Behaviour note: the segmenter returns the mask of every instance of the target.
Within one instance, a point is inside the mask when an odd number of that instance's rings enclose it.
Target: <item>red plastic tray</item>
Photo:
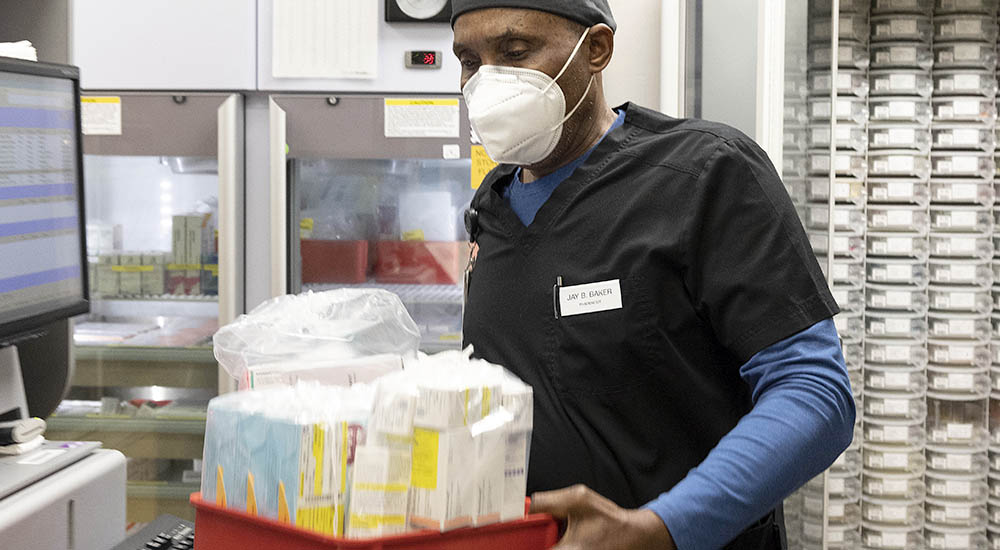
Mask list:
[[[468,253],[467,244],[463,242],[388,241],[378,241],[376,247],[375,280],[380,283],[391,284],[457,284],[461,282],[466,260]]]
[[[203,500],[200,493],[193,493],[189,500],[196,510],[195,549],[204,550],[242,550],[250,548],[266,548],[270,550],[532,550],[547,550],[558,542],[558,525],[550,515],[530,515],[521,520],[475,528],[468,528],[443,533],[424,531],[398,536],[375,539],[346,539],[330,537],[300,529],[293,526],[268,519],[252,516],[240,511],[221,507]]]
[[[346,241],[302,239],[300,245],[302,264],[302,280],[303,284],[316,283],[362,283],[367,280],[369,245],[368,241]]]

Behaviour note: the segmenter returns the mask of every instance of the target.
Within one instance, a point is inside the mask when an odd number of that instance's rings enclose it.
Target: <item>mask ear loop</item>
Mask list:
[[[542,90],[542,93],[546,93],[559,79],[564,74],[582,46],[585,40],[589,35],[590,29],[588,28],[581,37],[563,67],[553,80]]]
[[[584,42],[589,35],[590,29],[588,28],[581,37],[563,67],[557,75],[542,91],[543,94],[548,92],[551,88],[568,69],[571,63],[581,48]],[[582,104],[584,100],[588,95],[593,83],[595,77],[592,75],[589,81],[586,89],[577,103],[569,113],[556,125],[548,130],[551,132],[556,130],[572,117]]]

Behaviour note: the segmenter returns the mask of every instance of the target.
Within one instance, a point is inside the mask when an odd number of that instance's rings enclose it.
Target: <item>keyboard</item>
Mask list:
[[[192,550],[194,543],[194,523],[168,514],[163,514],[121,543],[112,550]]]

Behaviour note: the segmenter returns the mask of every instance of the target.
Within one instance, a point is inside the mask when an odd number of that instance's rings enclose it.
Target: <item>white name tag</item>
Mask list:
[[[565,317],[611,310],[622,308],[622,300],[619,279],[609,281],[564,287],[559,287],[560,315]]]

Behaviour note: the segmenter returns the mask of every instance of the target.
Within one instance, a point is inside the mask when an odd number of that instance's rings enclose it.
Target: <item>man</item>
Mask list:
[[[507,367],[535,388],[535,420],[528,476],[534,511],[551,513],[568,523],[558,549],[783,549],[782,498],[830,465],[851,441],[856,410],[832,317],[838,311],[780,179],[761,149],[740,132],[718,123],[674,119],[629,103],[612,110],[604,98],[601,74],[613,56],[615,22],[606,0],[453,0],[454,51],[462,64],[462,85],[474,130],[498,165],[486,178],[473,200],[467,221],[479,251],[468,275],[464,334],[479,356]]]

